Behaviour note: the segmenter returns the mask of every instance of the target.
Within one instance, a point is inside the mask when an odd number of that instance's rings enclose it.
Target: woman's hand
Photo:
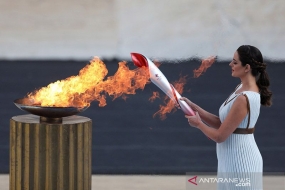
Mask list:
[[[198,112],[196,111],[195,110],[195,114],[194,116],[190,116],[186,115],[184,116],[188,119],[188,123],[192,126],[198,128],[199,128],[199,125],[203,123]]]
[[[185,97],[181,97],[180,100],[185,101],[190,107],[193,111],[198,111],[198,106]]]

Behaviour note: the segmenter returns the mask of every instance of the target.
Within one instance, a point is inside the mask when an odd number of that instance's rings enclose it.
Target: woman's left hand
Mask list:
[[[186,115],[185,116],[188,120],[189,124],[194,127],[199,128],[199,126],[202,122],[198,112],[196,111],[194,116],[190,116]]]

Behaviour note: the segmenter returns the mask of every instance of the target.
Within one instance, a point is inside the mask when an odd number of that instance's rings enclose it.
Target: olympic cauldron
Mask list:
[[[89,118],[75,115],[87,109],[87,106],[82,108],[74,107],[53,107],[34,105],[29,98],[22,98],[14,101],[15,105],[22,110],[29,112],[30,114],[15,116],[11,118],[10,123],[10,190],[22,190],[26,189],[35,190],[91,190],[91,157],[92,135],[92,122]]]

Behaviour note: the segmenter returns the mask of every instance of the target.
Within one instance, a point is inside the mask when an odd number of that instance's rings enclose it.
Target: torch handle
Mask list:
[[[178,103],[181,109],[185,114],[190,116],[194,116],[195,114],[194,112],[188,104],[184,101],[182,101],[180,100],[181,96],[177,91],[171,83],[170,85],[172,90],[173,96],[177,103],[177,105]]]

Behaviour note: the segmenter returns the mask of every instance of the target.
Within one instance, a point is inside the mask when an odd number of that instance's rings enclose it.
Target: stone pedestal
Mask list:
[[[88,118],[80,116],[63,117],[62,123],[48,123],[40,122],[39,116],[31,115],[19,115],[11,118],[10,123],[10,190],[91,190],[91,157],[92,135],[92,121]]]

